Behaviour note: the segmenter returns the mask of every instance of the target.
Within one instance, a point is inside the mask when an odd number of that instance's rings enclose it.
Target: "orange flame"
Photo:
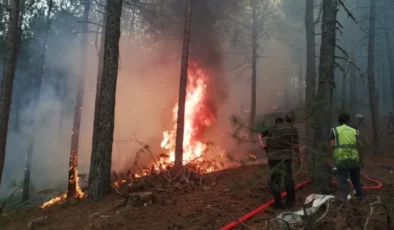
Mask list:
[[[41,205],[40,204],[40,208],[46,208],[51,206],[55,204],[65,200],[67,197],[67,190],[66,192],[59,196],[55,197],[50,200],[46,202]],[[80,177],[76,176],[76,198],[80,199],[86,197],[86,193],[83,192],[80,187],[78,181],[79,183],[79,178]],[[76,175],[78,175],[78,171],[76,168],[75,173],[76,171]]]
[[[207,145],[203,142],[203,133],[205,129],[215,123],[216,119],[214,115],[208,107],[206,102],[207,98],[206,90],[209,79],[202,69],[195,63],[191,63],[189,66],[188,75],[188,81],[186,98],[185,109],[184,134],[183,145],[184,152],[183,155],[184,164],[196,159],[198,160],[207,149]],[[161,143],[161,147],[169,151],[169,159],[166,161],[172,163],[175,159],[175,149],[176,125],[178,108],[178,104],[177,102],[173,109],[173,116],[172,120],[174,124],[172,130],[163,132],[163,140]],[[212,169],[207,169],[208,171],[212,171]]]

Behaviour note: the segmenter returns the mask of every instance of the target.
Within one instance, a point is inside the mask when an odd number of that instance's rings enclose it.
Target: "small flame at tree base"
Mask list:
[[[40,208],[46,208],[58,203],[59,203],[67,199],[67,190],[66,192],[59,196],[53,198],[46,202],[41,205],[40,204]],[[83,192],[79,186],[78,181],[79,183],[78,171],[79,170],[75,169],[75,178],[76,178],[74,182],[76,183],[76,193],[75,198],[80,199],[82,199],[86,197],[86,193]]]

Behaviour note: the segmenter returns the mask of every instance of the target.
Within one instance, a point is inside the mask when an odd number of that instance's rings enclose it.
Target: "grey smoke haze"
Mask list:
[[[116,110],[113,157],[113,170],[119,171],[131,168],[136,152],[140,147],[137,143],[129,141],[136,135],[139,140],[151,145],[153,152],[159,152],[162,132],[171,127],[172,110],[177,100],[179,83],[181,44],[182,38],[180,33],[170,35],[170,40],[155,43],[142,39],[133,39],[132,35],[125,32],[121,38],[120,46],[121,52],[116,103]],[[39,127],[35,133],[35,145],[32,168],[32,183],[37,189],[54,188],[66,189],[73,109],[73,104],[66,106],[62,129],[58,131],[62,103],[56,96],[53,80],[57,76],[45,76],[42,88],[39,106],[29,105],[22,108],[20,117],[22,133],[9,132],[3,182],[0,188],[0,195],[9,191],[8,186],[12,180],[22,181],[26,155],[28,122],[34,110],[38,109]],[[231,114],[239,114],[241,106],[248,110],[250,106],[250,73],[246,72],[235,82],[237,72],[230,69],[239,61],[227,53],[228,45],[223,39],[218,38],[214,27],[206,27],[214,18],[205,17],[204,13],[198,14],[198,8],[194,16],[191,56],[203,64],[205,68],[209,69],[216,80],[210,87],[209,91],[212,95],[212,107],[217,110],[217,123],[206,134],[206,139],[218,144],[225,150],[231,150],[236,146],[227,133],[231,131],[228,119]],[[257,112],[260,114],[271,111],[274,105],[283,105],[283,99],[276,96],[278,91],[284,91],[284,81],[290,75],[296,77],[298,73],[298,63],[292,61],[292,54],[290,49],[274,38],[268,41],[262,41],[264,54],[269,59],[258,59]],[[84,102],[81,127],[79,154],[79,172],[84,173],[88,172],[90,161],[97,65],[97,50],[93,43],[96,36],[90,35],[91,41],[89,47]],[[68,93],[74,104],[76,94],[76,81],[79,76],[79,34],[57,34],[51,33],[47,50],[46,65],[50,68],[63,68],[67,70],[69,88]],[[208,21],[198,21],[198,16],[203,16]]]

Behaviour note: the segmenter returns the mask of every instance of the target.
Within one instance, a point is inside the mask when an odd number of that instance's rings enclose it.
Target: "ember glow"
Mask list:
[[[207,104],[207,95],[206,90],[209,83],[209,78],[195,62],[189,64],[188,75],[188,81],[186,98],[183,147],[184,152],[183,157],[184,165],[195,160],[198,162],[202,160],[201,158],[208,147],[204,140],[204,130],[216,122],[215,115],[212,113]],[[177,122],[178,103],[177,102],[173,109],[173,118],[172,116],[173,125],[172,129],[163,133],[163,140],[161,144],[161,147],[167,150],[169,154],[168,162],[173,163],[175,159],[176,122]],[[212,169],[207,168],[202,170],[209,173]]]

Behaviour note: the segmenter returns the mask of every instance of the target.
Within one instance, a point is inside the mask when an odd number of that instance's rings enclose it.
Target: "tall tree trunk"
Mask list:
[[[109,12],[105,12],[103,16],[103,22],[101,36],[100,45],[100,49],[98,55],[98,62],[97,79],[96,88],[95,107],[95,114],[99,114],[100,112],[100,91],[103,68],[104,57],[105,47],[106,28],[107,14]],[[94,127],[98,127],[99,123],[98,124],[99,119],[94,119]],[[108,0],[106,0],[105,3],[105,7],[108,7]]]
[[[303,84],[303,79],[302,66],[302,62],[300,62],[299,65],[298,83],[299,87],[299,105],[300,107],[303,103],[303,93],[304,89]]]
[[[13,121],[13,131],[15,132],[19,132],[20,128],[20,110],[21,98],[21,94],[16,93],[16,94],[13,95],[13,101],[11,110],[13,110],[10,112],[14,114]],[[16,91],[18,90],[13,89]]]
[[[122,0],[108,0],[106,20],[105,45],[103,67],[102,75],[100,85],[99,97],[96,97],[96,103],[94,123],[93,134],[91,161],[89,177],[89,188],[88,195],[89,201],[98,201],[110,193],[110,183],[112,151],[114,129],[115,107],[116,88],[118,71],[119,51],[120,27],[120,21],[122,10]]]
[[[392,46],[391,40],[389,35],[388,30],[390,27],[390,16],[388,10],[389,5],[387,0],[385,2],[384,22],[386,29],[385,27],[385,32],[384,34],[385,38],[387,55],[389,68],[389,72],[391,84],[391,88],[392,106],[391,111],[394,112],[394,59],[393,55]]]
[[[87,59],[87,50],[89,37],[87,32],[89,26],[88,26],[90,6],[91,3],[90,0],[85,0],[84,2],[83,25],[81,30],[85,32],[82,37],[81,42],[81,50],[80,57],[81,57],[79,81],[76,101],[74,113],[74,119],[71,138],[71,145],[69,163],[68,187],[67,194],[68,198],[75,196],[77,191],[77,175],[78,171],[77,169],[78,161],[78,157],[79,137],[82,111],[84,91]]]
[[[178,170],[182,167],[183,161],[183,147],[184,125],[184,119],[186,98],[187,82],[188,63],[191,31],[191,21],[192,11],[191,0],[186,0],[186,6],[185,21],[183,42],[182,57],[180,78],[179,93],[178,103],[177,122],[176,136],[175,159],[175,166]]]
[[[4,62],[3,76],[1,80],[0,97],[0,128],[1,132],[0,139],[0,182],[1,184],[2,175],[4,164],[5,158],[9,119],[11,102],[13,85],[19,45],[19,40],[18,36],[20,36],[19,29],[19,20],[20,2],[15,0],[16,1],[11,1],[11,10],[9,16],[9,23],[7,39],[7,56]]]
[[[350,83],[350,109],[351,117],[354,118],[357,112],[356,111],[358,107],[357,94],[357,70],[355,67],[355,66],[351,65],[350,68],[350,78],[351,76]],[[356,51],[355,46],[354,31],[352,36],[351,53],[351,61],[352,61],[354,65],[356,65],[357,62],[356,57]]]
[[[379,142],[379,115],[377,95],[376,89],[375,76],[374,77],[375,71],[375,33],[376,11],[376,0],[371,0],[370,11],[369,22],[369,26],[368,57],[368,77],[369,99],[372,120],[373,138],[373,150],[375,154],[380,151]]]
[[[344,112],[345,112],[345,108],[347,101],[347,73],[345,72],[343,73],[342,74],[342,85],[341,106],[341,111]],[[347,68],[345,66],[346,62],[344,60],[344,65],[342,65],[346,72]]]
[[[62,137],[63,121],[66,103],[66,94],[65,94],[67,82],[64,78],[63,74],[59,72],[57,75],[56,80],[55,89],[56,87],[56,95],[57,99],[61,104],[60,112],[60,116],[58,126],[58,145],[61,145]]]
[[[32,117],[32,123],[33,123],[28,135],[28,139],[27,156],[25,165],[24,180],[23,187],[22,202],[27,201],[30,197],[29,198],[30,186],[30,181],[32,161],[34,146],[34,137],[36,126],[37,113],[37,109],[34,109]],[[50,15],[52,10],[53,4],[53,0],[48,0],[48,9],[46,19],[46,27],[44,31],[40,57],[37,74],[38,83],[37,84],[39,88],[38,89],[35,96],[36,98],[32,101],[37,103],[36,107],[39,106],[39,100],[41,89],[42,80],[44,72],[46,51],[50,26]]]
[[[305,83],[306,81],[305,94],[305,129],[306,143],[308,146],[312,146],[312,137],[313,133],[312,126],[312,122],[310,118],[313,110],[313,103],[316,85],[316,64],[315,57],[316,53],[315,49],[316,45],[315,43],[314,12],[314,0],[306,0],[305,24],[306,36],[306,72]],[[312,157],[313,153],[309,148],[306,148],[307,155]]]
[[[316,125],[315,144],[318,148],[317,153],[319,154],[314,154],[314,183],[318,191],[321,191],[325,189],[329,186],[329,178],[328,173],[321,165],[325,159],[324,153],[328,152],[328,145],[327,141],[329,138],[331,122],[332,98],[332,93],[334,85],[334,70],[336,42],[337,5],[337,0],[323,0],[322,33],[322,38],[320,50],[319,81],[317,97],[318,102],[315,109],[316,117],[317,121]]]
[[[256,106],[257,80],[257,38],[257,19],[257,0],[252,0],[252,53],[252,70],[251,91],[251,106],[250,115],[249,126],[250,128],[254,128],[255,122],[256,110]],[[250,140],[252,136],[252,132],[250,132],[249,138]]]

